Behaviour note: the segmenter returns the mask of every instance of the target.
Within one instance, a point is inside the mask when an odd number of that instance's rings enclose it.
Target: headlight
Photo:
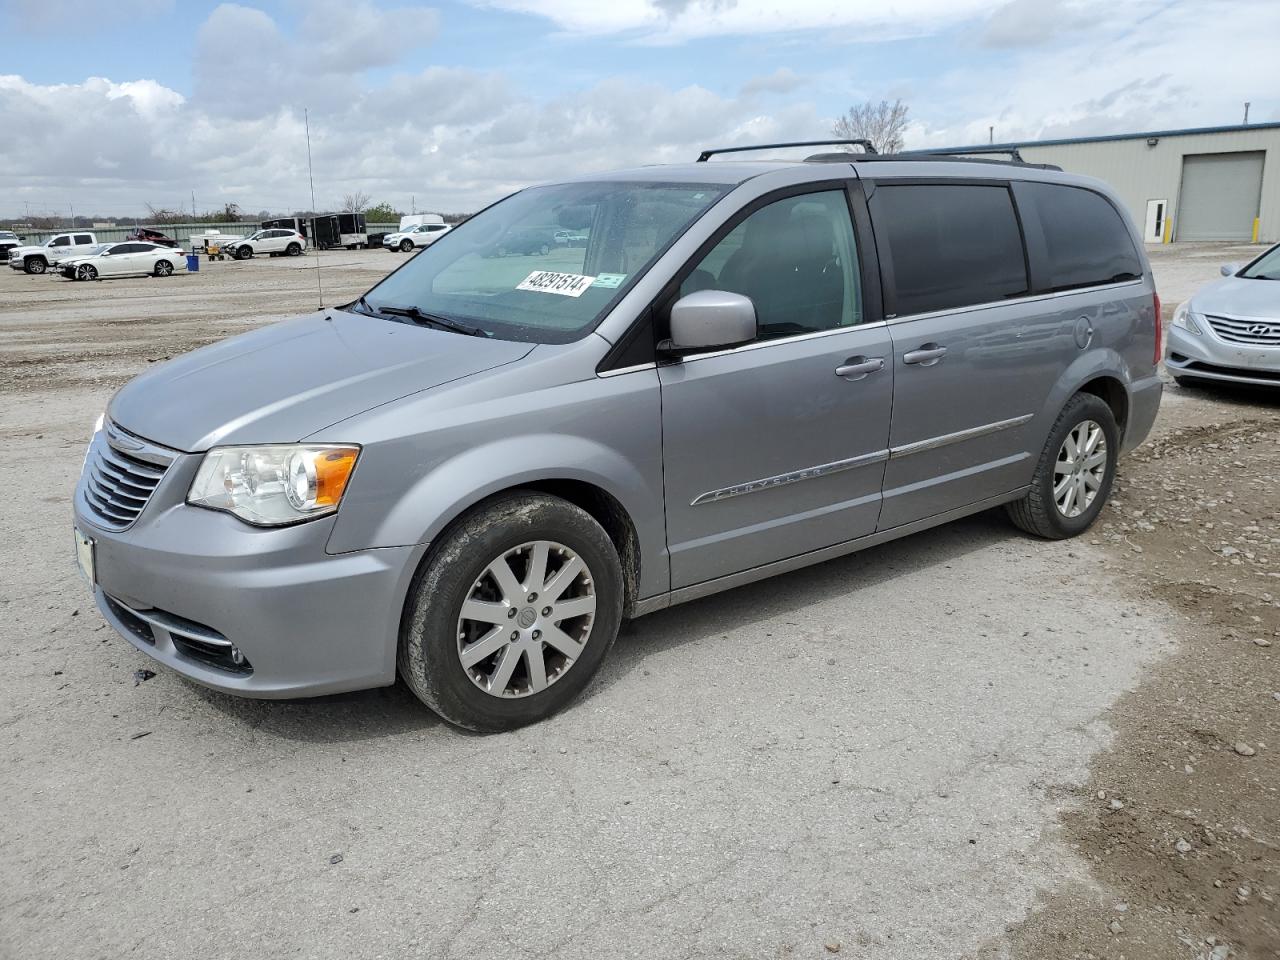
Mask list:
[[[272,445],[268,446],[214,448],[206,454],[187,496],[187,504],[228,512],[251,524],[263,526],[285,525],[324,516],[337,510],[359,454],[359,447],[328,445]]]
[[[1172,318],[1172,325],[1195,335],[1200,335],[1201,331],[1196,321],[1200,316],[1190,309],[1188,300],[1177,307]]]

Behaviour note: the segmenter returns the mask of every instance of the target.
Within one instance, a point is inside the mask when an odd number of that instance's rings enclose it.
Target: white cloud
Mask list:
[[[781,67],[771,73],[752,77],[745,82],[741,89],[742,96],[751,96],[765,93],[778,94],[787,94],[804,85],[805,79],[787,67]]]
[[[777,34],[786,31],[892,27],[895,32],[934,31],[949,24],[956,23],[990,9],[990,0],[898,0],[892,4],[874,0],[790,0],[784,3],[775,0],[575,0],[471,0],[478,6],[544,16],[566,32],[592,35],[627,34],[649,41],[674,42],[708,36]]]
[[[302,108],[309,107],[318,204],[325,208],[356,187],[406,209],[413,194],[420,210],[467,211],[531,182],[604,169],[693,159],[700,148],[826,137],[842,99],[894,97],[901,88],[913,108],[908,147],[985,143],[990,124],[998,141],[1238,122],[1243,100],[1254,100],[1254,119],[1268,119],[1278,105],[1270,91],[1271,38],[1280,35],[1280,4],[1240,0],[1224,16],[1206,17],[1202,9],[1140,0],[1099,9],[1091,23],[1062,33],[1033,18],[1009,33],[1010,21],[1028,15],[1025,0],[1002,6],[1001,53],[992,54],[993,16],[974,16],[950,34],[970,55],[947,74],[865,75],[853,64],[842,74],[809,74],[794,66],[748,76],[735,94],[705,82],[674,85],[655,76],[609,76],[551,96],[518,84],[502,70],[439,66],[389,73],[437,32],[436,15],[428,10],[384,10],[360,0],[304,6],[293,33],[259,10],[227,3],[212,11],[197,33],[190,97],[154,79],[136,77],[41,85],[18,76],[0,76],[0,154],[0,215],[31,209],[134,213],[148,203],[189,208],[192,189],[202,210],[236,201],[246,210],[290,211],[310,207]],[[622,0],[618,7],[554,0],[560,24],[617,22],[626,39],[642,35],[646,16],[693,30],[735,16],[740,29],[762,20],[762,6],[741,0],[664,0],[658,5]],[[940,4],[903,0],[904,23],[915,23]],[[777,20],[787,26],[812,18],[817,5],[803,2]],[[788,51],[827,40],[824,31],[798,36]],[[869,15],[866,3],[841,17]]]

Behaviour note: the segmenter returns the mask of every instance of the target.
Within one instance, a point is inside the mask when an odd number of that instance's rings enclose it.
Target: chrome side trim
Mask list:
[[[849,554],[962,518],[1023,497],[1030,488],[1026,486],[933,516],[796,556],[632,602],[627,613],[628,617],[635,618],[673,606]]]
[[[893,324],[966,313],[1006,306],[1032,303],[1134,286],[1143,286],[1146,282],[1146,277],[1135,280],[1128,280],[1115,283],[1084,287],[1075,289],[1036,294],[933,311],[903,315],[894,314],[886,317],[888,323]]]
[[[828,463],[770,477],[734,485],[700,494],[691,501],[690,505],[695,506],[770,489],[809,479],[813,479],[871,464],[883,462],[889,459],[890,451],[886,449],[843,460]]]
[[[640,364],[634,365],[622,368],[613,369],[597,373],[597,377],[602,378],[612,377],[635,372],[656,369],[656,362],[647,362]]]
[[[923,440],[891,448],[889,453],[891,460],[965,441],[982,437],[1025,424],[1033,418],[1033,413],[1021,416]]]
[[[764,340],[756,340],[741,346],[688,355],[680,359],[685,362],[745,352],[758,349],[842,334],[847,334],[864,330],[885,328],[887,324],[883,321],[835,327],[823,330]]]

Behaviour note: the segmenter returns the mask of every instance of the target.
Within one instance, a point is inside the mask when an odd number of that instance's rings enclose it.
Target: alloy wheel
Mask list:
[[[1102,427],[1094,421],[1088,420],[1078,424],[1069,431],[1058,454],[1054,469],[1053,497],[1058,510],[1065,518],[1076,518],[1093,505],[1107,470],[1107,441]]]
[[[87,264],[83,264],[77,267],[76,273],[77,279],[86,281],[95,279],[97,275],[97,270],[91,265]]]
[[[595,619],[596,599],[593,577],[584,560],[573,550],[556,542],[540,540],[518,546],[491,561],[469,589],[457,622],[457,650],[461,665],[473,683],[492,697],[517,698],[538,693],[561,679],[581,656],[589,640]]]

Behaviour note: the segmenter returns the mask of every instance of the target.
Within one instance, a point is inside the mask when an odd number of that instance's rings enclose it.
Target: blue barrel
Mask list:
[[[187,268],[189,272],[199,272],[199,255],[192,253],[186,255]]]

